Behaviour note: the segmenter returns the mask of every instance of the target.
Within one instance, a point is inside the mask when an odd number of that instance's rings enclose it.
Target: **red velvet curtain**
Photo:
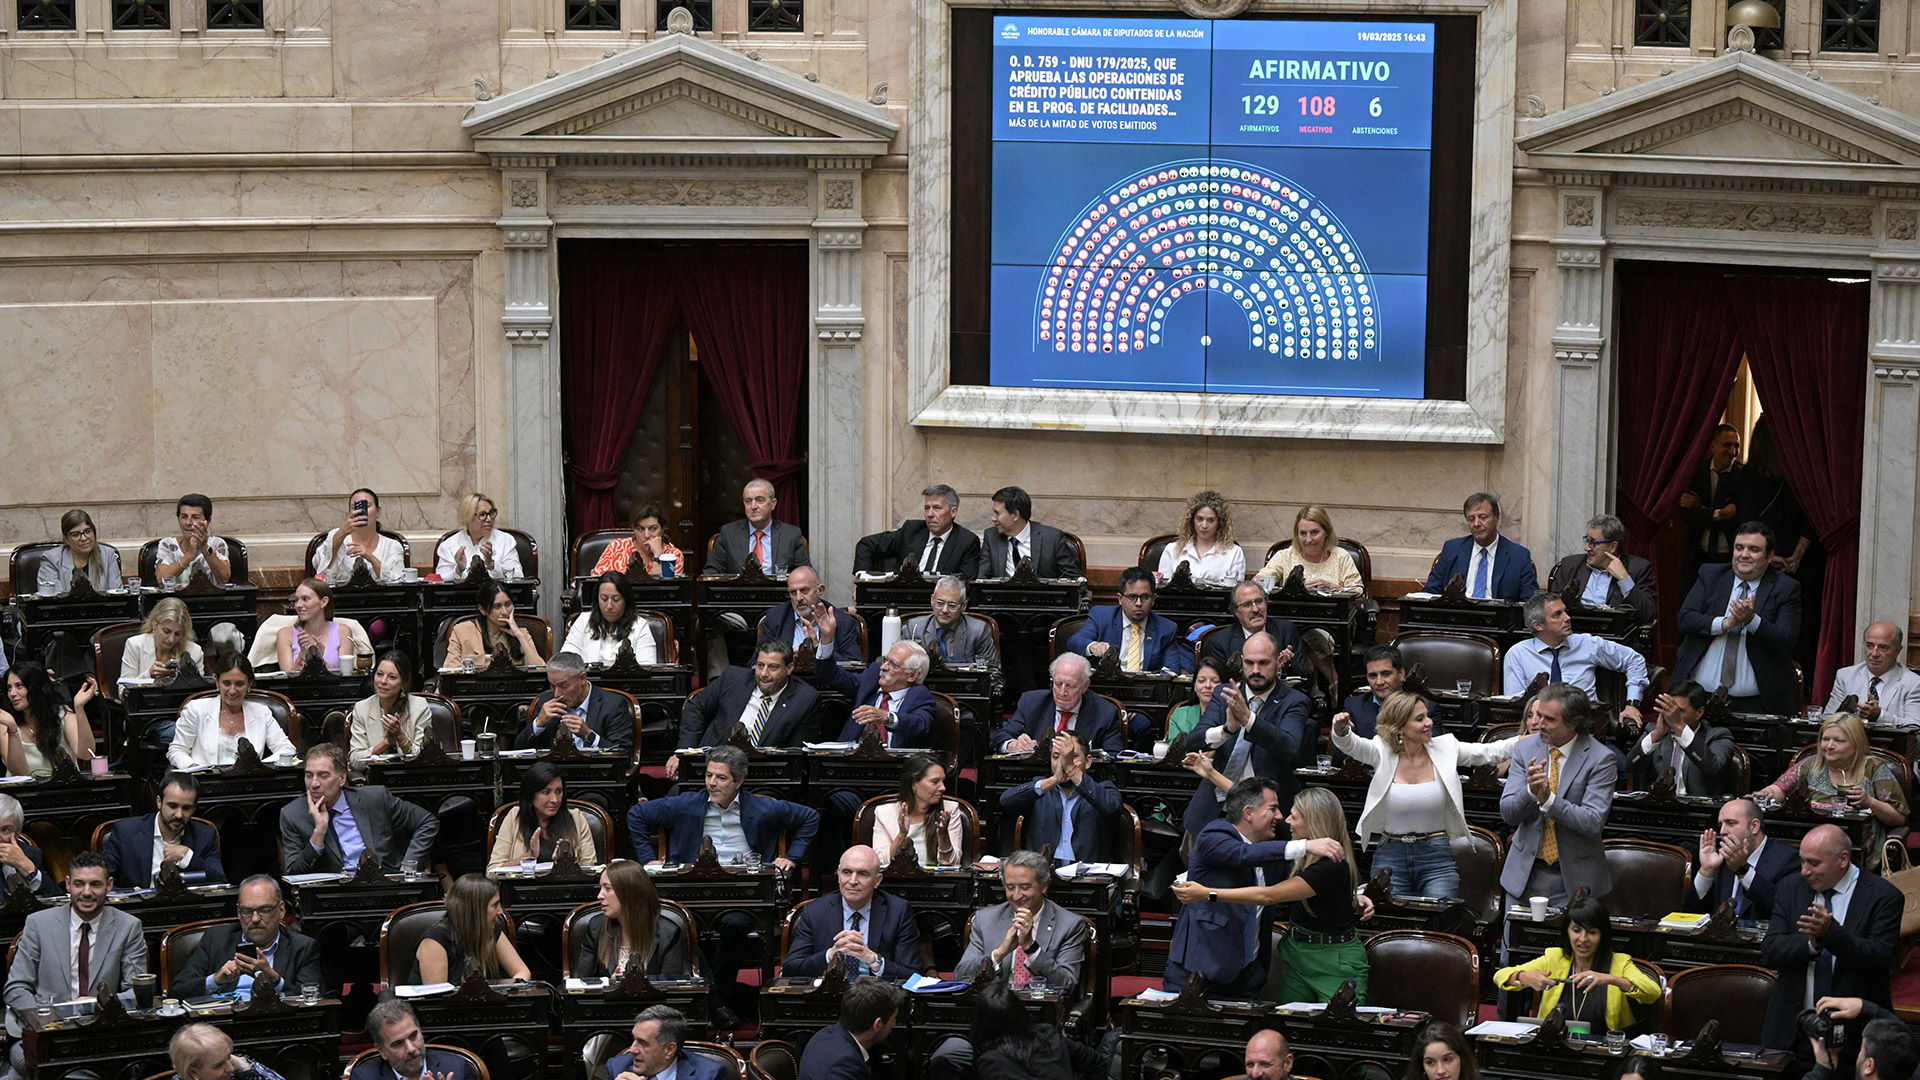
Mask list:
[[[1773,428],[1789,483],[1827,556],[1815,666],[1809,682],[1810,700],[1825,701],[1836,671],[1852,661],[1868,344],[1868,286],[1811,278],[1738,278],[1731,300],[1758,395]]]
[[[1652,271],[1620,274],[1617,281],[1621,325],[1617,384],[1621,391],[1618,412],[1618,508],[1627,532],[1627,551],[1644,557],[1652,555],[1652,540],[1676,509],[1706,450],[1712,428],[1724,410],[1742,353],[1726,280],[1719,276]]]
[[[802,463],[795,445],[806,367],[809,283],[808,252],[805,245],[695,247],[674,252],[679,301],[710,386],[746,449],[753,475],[773,482],[777,499],[776,518],[798,524],[804,509],[797,476]]]
[[[615,527],[613,493],[623,458],[658,368],[666,340],[678,316],[669,266],[621,242],[569,241],[563,245],[559,266],[563,363],[561,395],[567,446],[566,471],[573,483],[574,535]]]

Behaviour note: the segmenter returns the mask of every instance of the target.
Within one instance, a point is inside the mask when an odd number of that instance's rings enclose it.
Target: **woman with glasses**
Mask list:
[[[588,576],[597,577],[611,571],[626,572],[634,555],[639,554],[648,575],[661,577],[661,559],[668,556],[678,565],[684,565],[682,554],[664,535],[664,515],[656,505],[648,504],[633,517],[631,537],[615,538],[602,552]]]
[[[471,493],[462,498],[459,505],[459,521],[462,528],[441,542],[436,550],[436,574],[443,580],[456,580],[466,577],[473,559],[478,558],[484,563],[492,577],[505,580],[517,579],[523,576],[515,538],[495,527],[499,513],[497,504],[485,494]]]
[[[95,590],[112,590],[122,588],[120,555],[114,547],[99,543],[95,525],[88,513],[80,509],[71,509],[61,517],[62,546],[42,555],[37,570],[37,590],[40,595],[59,595],[70,591],[74,573],[82,570]]]

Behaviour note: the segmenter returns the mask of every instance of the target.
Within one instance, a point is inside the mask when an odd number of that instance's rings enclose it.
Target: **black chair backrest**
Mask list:
[[[574,542],[569,562],[569,577],[575,579],[585,576],[592,570],[607,547],[615,540],[632,535],[631,529],[600,529],[577,538]]]
[[[1482,635],[1431,631],[1409,631],[1398,636],[1393,643],[1399,649],[1409,671],[1416,662],[1424,666],[1430,686],[1452,688],[1459,680],[1471,680],[1474,694],[1498,693],[1501,689],[1500,647],[1494,639]]]
[[[799,1051],[794,1045],[778,1039],[762,1039],[754,1045],[749,1058],[749,1076],[754,1080],[798,1080]]]
[[[301,569],[303,577],[312,575],[314,555],[326,541],[331,529],[317,534],[309,540],[305,552],[305,557]],[[412,566],[410,542],[400,534],[382,525],[376,527],[378,534],[396,541],[401,545],[405,565]]]
[[[695,917],[679,902],[661,896],[660,901],[660,918],[676,926],[680,931],[685,951],[682,957],[684,969],[693,975],[700,972],[699,926]],[[580,925],[601,913],[601,906],[596,900],[578,906],[569,913],[562,927],[563,977],[573,977],[572,966],[574,951],[571,940]]]
[[[1166,549],[1178,541],[1178,534],[1162,534],[1151,537],[1142,544],[1139,550],[1137,562],[1138,566],[1151,572],[1157,571]]]
[[[390,986],[409,977],[415,964],[419,944],[428,930],[445,915],[443,902],[431,901],[405,905],[391,913],[382,925],[379,938],[380,980]]]
[[[443,750],[457,754],[463,734],[463,722],[460,706],[452,700],[438,694],[428,693],[417,693],[428,707],[430,731]]]

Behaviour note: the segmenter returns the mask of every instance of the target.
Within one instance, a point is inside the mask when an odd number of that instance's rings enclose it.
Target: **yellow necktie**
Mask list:
[[[1559,856],[1555,823],[1549,817],[1544,824],[1540,854],[1540,859],[1550,865],[1557,863]],[[1557,794],[1560,767],[1561,749],[1553,748],[1550,752],[1549,784],[1551,792]]]
[[[1132,672],[1140,671],[1142,663],[1142,634],[1138,625],[1129,624],[1127,628],[1127,638],[1123,653],[1123,669]]]

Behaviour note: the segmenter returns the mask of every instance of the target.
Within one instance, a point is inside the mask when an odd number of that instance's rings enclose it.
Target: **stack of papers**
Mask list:
[[[1470,1036],[1495,1036],[1524,1039],[1532,1037],[1537,1031],[1537,1025],[1520,1022],[1496,1021],[1486,1021],[1472,1028],[1465,1033]]]
[[[1697,930],[1706,925],[1710,918],[1707,914],[1699,913],[1671,912],[1661,918],[1658,928],[1668,930]]]
[[[1076,862],[1076,863],[1059,867],[1054,871],[1055,875],[1063,879],[1069,879],[1083,875],[1103,875],[1115,877],[1125,876],[1130,871],[1130,865],[1122,863],[1104,863]]]
[[[844,751],[853,749],[858,744],[854,742],[808,742],[803,744],[805,749],[811,752],[818,751]]]
[[[1136,1000],[1147,1002],[1169,1002],[1177,999],[1179,994],[1161,989],[1148,988],[1141,991],[1135,996]]]
[[[337,873],[308,873],[287,875],[284,879],[287,883],[298,885],[342,881],[347,875]]]
[[[456,989],[455,984],[447,981],[438,983],[411,985],[397,985],[392,988],[396,996],[402,998],[416,998],[451,992]]]

